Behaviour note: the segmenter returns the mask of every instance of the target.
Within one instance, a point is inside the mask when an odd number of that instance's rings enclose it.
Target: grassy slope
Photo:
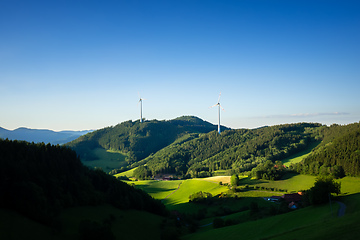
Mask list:
[[[177,189],[179,185],[183,182],[183,180],[165,181],[161,181],[148,180],[144,181],[136,181],[132,182],[128,181],[129,184],[133,183],[139,188],[143,190],[152,196],[153,198],[161,200],[165,198]]]
[[[52,239],[56,240],[65,239],[60,236],[54,235],[51,228],[43,225],[27,218],[13,211],[6,209],[0,209],[0,239],[36,239],[40,240],[45,239]]]
[[[178,190],[165,201],[166,205],[167,205],[172,207],[176,205],[188,202],[189,198],[189,194],[190,195],[199,191],[208,192],[212,194],[213,195],[215,195],[228,190],[228,188],[224,186],[222,186],[216,183],[202,180],[203,179],[190,179],[183,181],[183,182]]]
[[[126,177],[130,178],[134,177],[134,172],[136,168],[137,170],[137,167],[136,167],[134,168],[133,168],[127,171],[119,173],[114,175],[115,177],[124,176],[128,176]]]
[[[79,207],[66,210],[61,216],[61,219],[64,224],[63,228],[66,239],[78,239],[73,237],[75,237],[77,233],[79,224],[82,221],[87,219],[101,223],[112,214],[115,216],[115,220],[112,224],[112,231],[116,237],[116,239],[146,239],[144,238],[156,239],[160,239],[160,231],[159,226],[162,220],[162,217],[148,213],[134,210],[124,211],[115,208],[111,206],[99,206],[93,207],[89,206],[87,207]],[[141,226],[141,231],[139,231],[139,226]]]
[[[282,160],[283,164],[287,167],[288,167],[292,164],[293,164],[297,163],[301,161],[309,155],[310,155],[312,150],[317,146],[318,146],[320,142],[315,142],[311,144],[310,145],[307,149],[306,149],[300,152]]]
[[[288,191],[289,192],[296,192],[302,190],[308,189],[313,186],[316,178],[315,176],[304,175],[300,175],[288,173],[284,176],[282,180],[273,181],[265,180],[258,180],[249,178],[241,179],[240,184],[243,185],[247,184],[250,185],[254,185],[262,187],[273,188],[283,189]]]
[[[225,235],[227,240],[238,239],[258,239],[293,231],[302,227],[305,226],[323,222],[332,219],[329,205],[318,207],[311,207],[288,213],[254,221],[245,222],[245,223],[218,229],[213,229],[206,232],[201,232],[189,235],[183,237],[184,240],[199,239],[220,239]],[[333,211],[338,210],[338,205],[333,207]],[[306,239],[301,236],[300,239]]]
[[[101,168],[106,172],[111,171],[109,170],[116,169],[121,168],[121,167],[126,165],[125,159],[126,157],[127,156],[119,152],[114,151],[106,150],[102,148],[97,148],[92,150],[91,150],[95,156],[97,156],[98,160],[86,161],[82,161],[83,164],[89,167],[94,168],[94,167]]]

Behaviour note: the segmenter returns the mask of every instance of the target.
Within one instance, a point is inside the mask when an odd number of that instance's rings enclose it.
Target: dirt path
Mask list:
[[[178,185],[177,190],[176,188],[173,192],[168,195],[163,199],[160,201],[163,201],[172,195],[177,191],[178,191],[182,183],[182,182]]]
[[[340,208],[338,212],[338,217],[340,217],[344,216],[346,208],[346,205],[344,203],[337,201],[333,201],[339,204],[340,206]]]

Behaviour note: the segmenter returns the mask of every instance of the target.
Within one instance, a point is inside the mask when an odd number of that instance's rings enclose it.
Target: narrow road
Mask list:
[[[340,206],[340,208],[338,212],[338,217],[340,217],[344,216],[346,208],[346,205],[344,203],[337,201],[333,201],[339,204]]]

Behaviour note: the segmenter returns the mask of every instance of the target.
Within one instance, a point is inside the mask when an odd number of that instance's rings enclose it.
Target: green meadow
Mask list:
[[[319,224],[325,221],[329,221],[334,218],[328,205],[318,207],[310,207],[291,212],[289,213],[252,221],[248,221],[240,224],[216,229],[210,229],[207,231],[201,231],[187,235],[182,238],[184,240],[191,240],[196,239],[200,240],[204,239],[222,239],[225,235],[227,240],[238,239],[266,239],[283,234],[287,236],[287,232],[291,232],[309,225]],[[289,239],[307,239],[300,235],[295,238],[286,238]],[[338,204],[332,208],[335,213],[338,209]],[[279,239],[275,237],[274,239]]]
[[[294,164],[300,162],[309,155],[310,155],[311,151],[318,145],[319,145],[320,142],[315,142],[311,144],[310,145],[307,149],[306,149],[298,153],[294,154],[289,157],[282,160],[283,164],[287,167],[288,167],[292,164]]]
[[[183,180],[163,181],[146,180],[144,181],[126,181],[126,182],[135,184],[137,188],[139,188],[143,190],[152,196],[153,198],[161,200],[164,199],[175,191],[183,181]]]
[[[169,210],[175,210],[181,213],[195,214],[202,211],[206,211],[206,216],[199,221],[199,229],[194,233],[182,236],[182,240],[209,239],[222,239],[225,235],[227,239],[320,239],[324,236],[328,236],[328,239],[349,239],[355,236],[354,229],[359,227],[358,220],[360,216],[360,183],[360,178],[346,177],[335,181],[340,182],[342,192],[337,199],[347,205],[346,215],[340,218],[336,216],[340,206],[335,202],[319,206],[312,206],[296,210],[288,213],[252,220],[250,212],[247,207],[254,202],[261,208],[267,209],[272,207],[276,209],[280,206],[275,203],[268,202],[263,198],[275,195],[279,196],[285,194],[275,189],[287,190],[287,192],[295,192],[311,188],[316,180],[314,176],[292,174],[288,173],[281,181],[268,181],[252,179],[248,177],[241,177],[240,186],[257,186],[256,191],[252,188],[248,190],[243,188],[235,193],[237,197],[218,200],[212,205],[193,203],[189,202],[189,195],[199,191],[209,192],[216,196],[229,191],[229,187],[218,184],[229,178],[228,176],[218,176],[209,178],[167,181],[137,181],[131,182],[148,193],[155,198],[161,199]],[[214,229],[212,222],[220,216],[225,221],[233,221],[239,224]],[[231,213],[223,215],[217,215],[220,209],[227,209]],[[343,233],[346,225],[353,227],[348,232]]]
[[[277,189],[286,190],[286,192],[297,192],[303,190],[309,189],[313,186],[316,179],[316,177],[314,176],[305,175],[301,175],[290,173],[288,173],[280,180],[273,181],[269,180],[259,180],[248,177],[240,179],[240,185],[244,185],[255,186],[266,188],[272,188]]]
[[[85,165],[92,168],[100,168],[107,172],[113,169],[118,169],[126,165],[125,159],[126,155],[120,152],[108,150],[106,150],[102,148],[98,148],[91,150],[92,154],[96,156],[98,160],[84,161],[82,161],[84,165]]]
[[[133,168],[127,171],[119,173],[114,175],[116,177],[122,176],[126,176],[126,177],[130,178],[134,177],[134,171],[135,171],[137,167]]]

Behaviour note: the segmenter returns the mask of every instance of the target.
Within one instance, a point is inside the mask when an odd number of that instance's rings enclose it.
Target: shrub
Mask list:
[[[212,198],[212,194],[208,192],[204,192],[200,191],[199,192],[192,194],[189,196],[189,202],[203,202],[207,200]]]

